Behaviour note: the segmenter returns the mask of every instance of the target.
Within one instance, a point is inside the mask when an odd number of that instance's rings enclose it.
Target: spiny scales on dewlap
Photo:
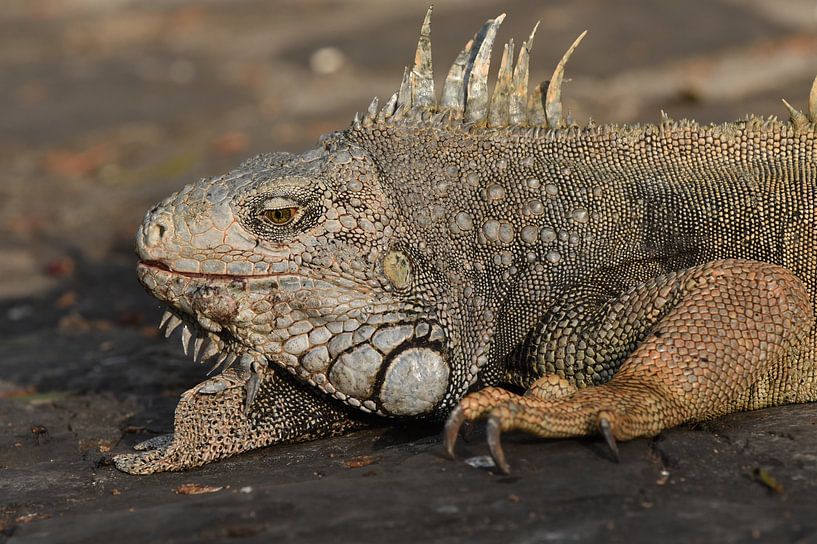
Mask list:
[[[116,456],[116,467],[131,473],[182,470],[262,446],[338,435],[379,418],[446,418],[445,446],[452,455],[459,426],[466,420],[486,419],[488,443],[499,468],[509,470],[498,439],[503,431],[520,430],[545,438],[601,434],[615,452],[616,441],[654,435],[669,427],[737,411],[817,399],[817,334],[812,322],[817,296],[817,86],[811,90],[808,115],[789,107],[789,123],[755,118],[710,127],[664,118],[659,125],[574,125],[562,112],[560,96],[565,64],[584,34],[569,49],[548,82],[529,90],[528,71],[533,34],[521,45],[515,63],[513,41],[505,46],[493,94],[487,91],[491,48],[504,15],[486,22],[450,67],[439,100],[433,87],[429,10],[422,28],[413,69],[407,70],[399,90],[380,109],[377,100],[344,131],[330,134],[304,154],[273,153],[255,157],[225,175],[193,183],[149,210],[137,234],[139,280],[168,309],[162,324],[168,335],[182,324],[182,342],[196,360],[212,360],[217,374],[183,394],[176,411],[174,434],[137,445],[140,452]],[[522,397],[500,386],[524,387]]]

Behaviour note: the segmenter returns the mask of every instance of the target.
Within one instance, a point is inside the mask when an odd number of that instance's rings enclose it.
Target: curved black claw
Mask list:
[[[496,465],[502,473],[506,475],[510,473],[510,468],[506,460],[501,444],[501,423],[498,417],[494,416],[490,416],[487,422],[486,428],[487,440],[492,457]]]
[[[246,394],[243,412],[245,416],[248,416],[260,386],[260,379],[257,373],[253,373],[246,382],[245,387]]]
[[[620,463],[620,456],[613,430],[613,426],[609,418],[604,415],[600,415],[599,418],[598,423],[600,431],[613,454],[616,461]]]
[[[454,450],[460,428],[465,421],[465,415],[462,409],[458,406],[451,411],[444,428],[444,446],[445,450],[451,459],[455,459],[455,455]]]

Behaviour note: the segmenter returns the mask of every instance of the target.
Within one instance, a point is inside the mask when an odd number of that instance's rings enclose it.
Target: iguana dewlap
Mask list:
[[[790,122],[754,118],[710,127],[665,119],[657,126],[578,126],[564,118],[559,95],[566,61],[582,37],[568,50],[548,83],[528,92],[528,65],[533,33],[513,60],[513,41],[504,47],[497,84],[489,95],[487,77],[493,40],[504,15],[488,21],[454,60],[439,99],[433,89],[429,10],[422,28],[414,66],[405,73],[401,87],[380,109],[377,100],[347,130],[325,136],[316,148],[299,155],[280,153],[257,156],[225,175],[192,183],[149,210],[137,234],[139,280],[170,309],[162,322],[168,335],[182,324],[182,342],[196,360],[212,360],[219,373],[184,394],[177,409],[174,434],[143,443],[141,452],[116,456],[116,467],[134,473],[184,469],[265,445],[334,435],[365,424],[371,418],[445,418],[449,452],[462,421],[487,418],[490,449],[501,469],[508,470],[499,443],[499,432],[518,429],[547,438],[601,433],[610,444],[735,411],[817,399],[817,335],[812,320],[817,297],[817,91],[812,92],[808,116],[790,107]],[[500,388],[505,383],[528,389],[523,397]]]

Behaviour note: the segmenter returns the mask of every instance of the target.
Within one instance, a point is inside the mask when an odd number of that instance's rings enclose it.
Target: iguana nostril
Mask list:
[[[155,247],[161,242],[167,229],[161,222],[155,222],[148,226],[145,236],[145,245],[149,247]]]

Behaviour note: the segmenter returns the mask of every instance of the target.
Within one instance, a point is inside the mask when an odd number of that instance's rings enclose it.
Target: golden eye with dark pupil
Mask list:
[[[262,215],[270,222],[276,225],[285,225],[291,222],[299,208],[293,207],[284,208],[270,209],[264,211]]]

